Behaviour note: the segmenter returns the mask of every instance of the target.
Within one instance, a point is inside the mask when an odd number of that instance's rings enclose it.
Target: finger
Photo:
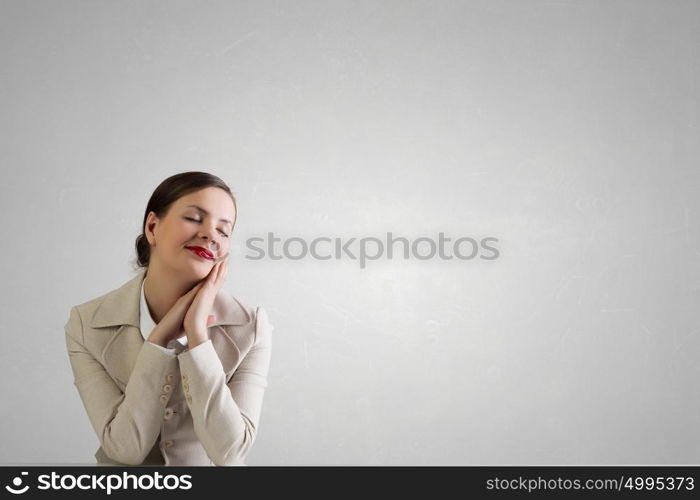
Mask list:
[[[219,268],[217,272],[221,272],[220,271],[227,262],[230,255],[230,252],[227,252],[217,263],[218,266],[219,264]]]
[[[217,265],[216,274],[214,279],[214,283],[217,284],[219,283],[221,276],[221,272],[224,262],[225,261],[220,261]]]
[[[207,275],[207,280],[211,282],[214,282],[216,278],[220,264],[220,262],[216,262],[212,267],[208,276]]]
[[[211,285],[215,285],[217,276],[218,275],[219,263],[218,263],[214,265],[207,278],[207,282]]]
[[[225,260],[222,262],[222,266],[220,272],[220,282],[222,285],[225,280],[227,274],[228,266],[228,262],[229,261]]]

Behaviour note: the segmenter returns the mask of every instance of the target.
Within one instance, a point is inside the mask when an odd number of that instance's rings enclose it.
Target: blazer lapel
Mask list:
[[[112,332],[102,352],[102,357],[109,373],[125,387],[144,342],[140,329],[140,295],[141,285],[147,270],[142,268],[137,275],[117,289],[105,295],[89,324],[91,328],[97,329],[104,328]],[[242,353],[246,352],[252,343],[253,339],[251,334],[240,335],[234,326],[242,326],[251,323],[251,316],[240,302],[224,290],[220,290],[215,299],[211,312],[217,320],[208,327],[209,336],[222,364],[228,380],[240,361]]]

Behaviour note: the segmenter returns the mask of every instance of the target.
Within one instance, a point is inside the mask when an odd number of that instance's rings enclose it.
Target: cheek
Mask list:
[[[194,234],[190,228],[186,224],[182,224],[172,228],[172,236],[171,240],[174,246],[184,246],[194,238]]]

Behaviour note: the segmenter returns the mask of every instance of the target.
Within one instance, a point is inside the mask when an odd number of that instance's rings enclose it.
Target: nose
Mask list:
[[[202,240],[206,242],[206,244],[210,249],[214,250],[218,250],[220,246],[218,242],[214,239],[206,235],[201,235]]]

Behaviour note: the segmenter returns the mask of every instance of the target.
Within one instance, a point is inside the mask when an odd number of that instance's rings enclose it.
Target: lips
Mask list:
[[[185,248],[192,251],[198,255],[202,257],[210,260],[214,260],[214,257],[212,253],[208,250],[202,247],[196,246],[186,246]]]

